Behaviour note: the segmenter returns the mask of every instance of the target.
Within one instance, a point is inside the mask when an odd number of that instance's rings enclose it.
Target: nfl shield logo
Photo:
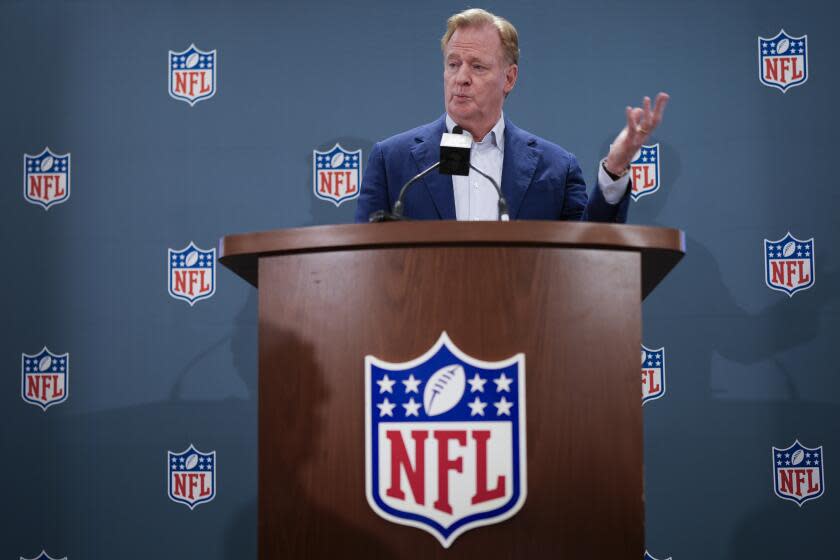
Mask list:
[[[644,556],[644,560],[657,560],[656,558],[651,555],[648,551],[646,551]],[[670,556],[668,559],[664,559],[667,560],[672,560],[672,558]]]
[[[60,559],[54,558],[53,558],[46,553],[46,552],[42,550],[42,551],[37,557],[30,559],[25,558],[21,556],[19,560],[67,560],[66,556]]]
[[[181,52],[169,51],[168,64],[169,93],[173,98],[184,101],[193,106],[198,102],[212,97],[216,91],[217,59],[216,50],[208,51],[201,51],[192,44],[188,49]]]
[[[358,198],[362,166],[362,150],[350,151],[345,150],[337,143],[332,149],[326,152],[313,151],[313,190],[316,197],[323,200],[330,201],[338,207],[342,202]]]
[[[631,162],[631,197],[635,201],[644,196],[652,194],[659,189],[660,181],[659,144],[647,146],[643,145],[639,152],[637,157]]]
[[[187,449],[180,453],[167,452],[168,495],[170,499],[176,502],[185,504],[192,510],[198,505],[213,500],[215,496],[216,476],[216,452],[203,453],[199,451],[191,444]]]
[[[642,400],[643,406],[646,402],[660,398],[665,394],[665,370],[664,347],[654,350],[646,347],[642,344],[641,356]]]
[[[804,447],[797,439],[790,447],[783,449],[772,447],[772,452],[774,479],[774,492],[780,498],[795,502],[801,507],[806,501],[818,498],[824,493],[823,456],[823,450],[822,446],[815,448]]]
[[[798,291],[808,289],[815,283],[814,238],[803,240],[796,239],[788,232],[784,238],[774,241],[764,239],[765,259],[765,275],[766,283],[769,288],[787,293],[791,297]]]
[[[62,155],[52,153],[47,146],[40,154],[32,156],[24,153],[24,197],[27,202],[42,206],[46,211],[51,205],[63,203],[70,197],[70,153]]]
[[[53,354],[45,347],[42,351],[34,355],[22,354],[22,375],[21,396],[25,402],[41,407],[44,411],[51,406],[65,401],[68,397],[69,385],[69,353],[61,354]]]
[[[389,521],[418,528],[430,533],[447,549],[460,534],[475,527],[498,523],[513,516],[523,506],[526,496],[525,387],[524,353],[500,362],[486,362],[472,358],[458,349],[444,332],[432,348],[421,357],[405,363],[388,363],[369,355],[365,357],[366,493],[369,504],[378,515]]]
[[[792,37],[782,30],[774,37],[769,39],[758,36],[759,75],[761,83],[769,87],[773,87],[785,92],[789,88],[804,84],[808,77],[807,54],[807,34],[800,37]]]
[[[204,251],[191,242],[188,246],[181,250],[168,249],[168,287],[169,293],[173,298],[185,300],[192,306],[197,301],[211,297],[215,291],[216,248]]]

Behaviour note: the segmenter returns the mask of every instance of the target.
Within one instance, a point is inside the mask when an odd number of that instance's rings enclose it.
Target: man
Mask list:
[[[357,222],[365,222],[373,211],[391,209],[403,185],[411,178],[437,161],[442,134],[459,126],[473,138],[471,163],[498,181],[508,203],[511,219],[579,220],[625,222],[629,202],[629,166],[634,156],[661,121],[669,96],[659,92],[653,110],[649,98],[645,97],[641,108],[626,107],[627,124],[614,141],[607,156],[600,164],[598,185],[588,198],[582,172],[574,156],[562,148],[516,127],[501,113],[505,98],[513,89],[517,80],[519,51],[517,31],[508,21],[481,9],[469,9],[450,17],[442,43],[444,58],[444,90],[446,114],[434,122],[394,136],[375,145],[366,167],[355,217]],[[497,195],[492,183],[471,169],[468,177],[443,175],[434,171],[412,187],[405,198],[405,216],[417,219],[497,220],[498,216]]]

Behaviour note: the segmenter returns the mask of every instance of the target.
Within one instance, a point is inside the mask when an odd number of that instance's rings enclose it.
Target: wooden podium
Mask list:
[[[226,236],[220,242],[220,262],[259,289],[259,558],[264,559],[316,558],[427,559],[464,558],[503,559],[641,559],[644,551],[643,442],[640,371],[641,301],[684,255],[684,236],[679,230],[619,225],[552,222],[405,222],[315,227]],[[507,521],[466,531],[447,549],[425,531],[385,521],[369,507],[365,493],[365,355],[391,362],[406,362],[428,351],[444,331],[467,354],[488,362],[526,354],[527,497],[521,510]]]

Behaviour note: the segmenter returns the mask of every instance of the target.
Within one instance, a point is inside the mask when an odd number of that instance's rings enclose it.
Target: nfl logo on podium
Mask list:
[[[774,476],[774,492],[780,498],[792,501],[801,507],[806,501],[818,498],[824,493],[823,454],[822,446],[815,448],[807,448],[797,440],[789,447],[784,449],[772,447],[773,468]]]
[[[40,154],[33,156],[24,153],[24,197],[27,202],[42,206],[46,211],[50,206],[64,202],[70,197],[70,153],[62,155],[52,153],[49,148],[45,148]]]
[[[644,196],[655,193],[659,189],[660,181],[659,143],[648,146],[643,145],[639,152],[638,156],[631,162],[631,197],[635,201]]]
[[[45,346],[40,353],[34,355],[22,354],[22,377],[21,396],[25,402],[41,407],[44,411],[51,406],[63,402],[68,399],[69,383],[69,353],[61,354],[53,354]]]
[[[169,95],[175,99],[185,101],[192,107],[198,102],[213,97],[216,91],[217,59],[216,50],[208,51],[201,51],[192,44],[188,49],[181,52],[169,51],[168,61]]]
[[[472,358],[458,349],[444,332],[432,348],[419,358],[403,363],[388,363],[369,355],[365,359],[366,477],[366,498],[374,511],[388,521],[421,529],[431,534],[447,549],[459,535],[472,528],[498,523],[515,515],[525,502],[526,494],[525,388],[524,355],[519,354],[501,362],[486,362]]]
[[[665,370],[664,347],[654,350],[646,347],[642,345],[641,357],[642,361],[641,367],[642,387],[642,400],[643,406],[646,402],[660,398],[665,394]]]
[[[814,238],[806,240],[800,240],[794,237],[788,232],[785,237],[775,241],[764,239],[765,259],[765,281],[769,288],[787,293],[790,298],[797,292],[811,287],[815,281]]]
[[[767,86],[776,88],[784,93],[787,89],[804,84],[808,77],[807,54],[807,34],[800,37],[792,37],[781,30],[775,37],[771,38],[758,37],[759,69],[759,75],[761,83]]]
[[[337,143],[332,149],[326,152],[313,151],[313,192],[317,198],[331,202],[337,207],[343,202],[357,198],[360,192],[359,188],[362,168],[361,160],[362,156],[362,150],[350,151],[345,150]]]
[[[206,251],[199,248],[191,241],[188,246],[181,250],[168,249],[168,287],[169,293],[173,298],[185,300],[192,306],[198,301],[209,298],[215,293],[215,270],[216,252],[215,248]]]
[[[60,559],[53,558],[47,554],[43,549],[40,554],[36,557],[32,559],[28,559],[20,556],[20,560],[67,560],[66,556]]]
[[[192,510],[198,505],[213,500],[215,496],[216,476],[216,452],[203,453],[199,451],[191,444],[187,449],[180,453],[167,452],[168,492],[169,498],[176,502],[185,504]]]

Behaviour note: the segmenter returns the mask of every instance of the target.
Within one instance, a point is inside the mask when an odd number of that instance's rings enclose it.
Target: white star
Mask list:
[[[396,405],[388,401],[387,396],[382,403],[376,405],[380,410],[380,417],[385,416],[393,416],[392,412]]]
[[[380,388],[380,394],[386,392],[393,393],[392,388],[395,382],[394,380],[390,380],[386,373],[382,380],[376,381]]]
[[[477,371],[473,378],[468,380],[470,387],[470,392],[483,392],[484,385],[487,380],[480,377]]]
[[[471,416],[479,415],[484,416],[484,409],[487,405],[487,403],[481,402],[478,396],[476,396],[474,401],[470,403],[467,403],[471,410]]]
[[[510,392],[510,384],[514,381],[511,379],[506,377],[503,371],[500,377],[493,380],[497,387],[496,391],[498,392],[502,391],[506,391]]]
[[[405,392],[408,393],[414,392],[419,394],[418,388],[421,381],[415,378],[414,378],[413,374],[410,374],[409,378],[401,382],[405,385]]]
[[[409,402],[402,405],[406,410],[406,416],[419,416],[418,411],[422,405],[414,401],[413,396]]]
[[[510,416],[510,409],[514,403],[506,401],[504,395],[499,402],[493,403],[497,410],[497,415],[506,415]]]

